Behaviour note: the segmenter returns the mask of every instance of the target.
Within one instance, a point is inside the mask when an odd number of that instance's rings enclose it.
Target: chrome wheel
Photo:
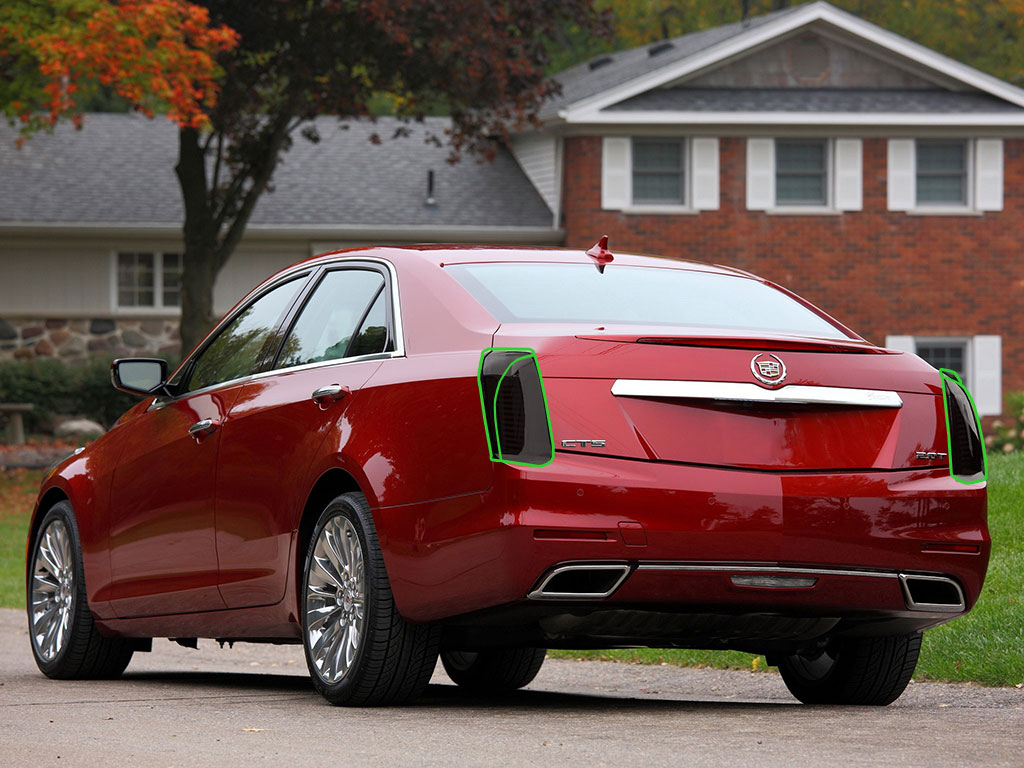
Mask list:
[[[363,550],[356,528],[345,515],[336,515],[327,521],[319,533],[307,565],[306,614],[306,639],[312,664],[317,674],[323,681],[333,684],[344,678],[351,668],[364,635],[366,583]]]
[[[76,591],[75,577],[70,535],[64,522],[58,519],[52,521],[37,539],[31,590],[31,622],[32,638],[40,657],[45,661],[52,661],[64,648],[68,639]]]

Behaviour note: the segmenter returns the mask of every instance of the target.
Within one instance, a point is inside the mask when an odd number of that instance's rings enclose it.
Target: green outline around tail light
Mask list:
[[[554,446],[553,431],[548,403],[542,375],[537,354],[532,348],[513,348],[491,347],[482,350],[478,366],[477,381],[483,420],[488,447],[488,456],[492,462],[539,468],[549,465],[554,459]],[[532,358],[537,371],[548,430],[551,447],[550,459],[542,463],[521,462],[502,458],[496,418],[497,414],[496,402],[501,382],[513,365],[526,358]],[[495,416],[495,423],[491,425],[488,420],[484,397],[484,391],[482,379],[482,371],[485,357],[488,353],[503,351],[523,353],[508,365],[500,377],[495,390],[495,401],[493,405],[493,412]],[[494,445],[497,445],[498,458],[494,458]],[[494,431],[493,441],[491,434],[492,427]]]
[[[988,473],[987,450],[979,416],[973,397],[967,389],[958,373],[950,369],[941,368],[939,369],[942,386],[943,406],[946,428],[948,457],[950,474],[953,479],[962,484],[973,485],[987,481]],[[947,392],[945,382],[947,378],[952,380],[959,385],[966,395],[971,405],[974,418],[977,425],[983,458],[983,478],[976,480],[963,480],[954,473],[953,464],[953,453]]]

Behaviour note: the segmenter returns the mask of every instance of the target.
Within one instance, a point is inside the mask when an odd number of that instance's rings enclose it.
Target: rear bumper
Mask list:
[[[938,469],[893,472],[805,473],[756,472],[622,460],[560,452],[549,466],[530,470],[495,464],[495,485],[484,494],[374,511],[398,607],[409,621],[452,620],[459,624],[486,623],[488,610],[534,622],[537,617],[637,611],[660,615],[801,617],[839,627],[870,622],[922,629],[969,611],[980,592],[989,556],[985,486],[963,486]],[[622,564],[624,576],[605,596],[552,598],[538,591],[553,570],[570,563]],[[963,606],[922,607],[910,601],[900,575],[942,576],[962,593]],[[764,586],[766,581],[735,576],[782,576],[780,585]],[[596,634],[582,625],[571,642]],[[624,642],[632,629],[618,629]],[[597,633],[607,641],[620,635]]]

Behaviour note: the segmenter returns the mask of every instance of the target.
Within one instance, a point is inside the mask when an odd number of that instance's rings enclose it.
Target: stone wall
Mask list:
[[[0,318],[0,360],[40,358],[54,358],[69,362],[81,361],[93,356],[110,358],[123,357],[179,357],[178,319],[120,319],[104,318],[82,319],[52,318]]]

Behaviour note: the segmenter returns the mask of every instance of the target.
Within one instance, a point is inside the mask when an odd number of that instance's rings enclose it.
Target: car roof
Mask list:
[[[415,259],[440,266],[455,264],[486,263],[575,263],[592,265],[596,263],[583,249],[543,247],[523,247],[488,245],[446,244],[418,244],[395,246],[378,246],[337,250],[320,254],[301,262],[310,265],[329,262],[340,257],[366,256],[381,258],[398,264]],[[760,280],[757,276],[739,269],[673,257],[619,253],[612,248],[614,263],[619,265],[653,267],[750,277]]]

